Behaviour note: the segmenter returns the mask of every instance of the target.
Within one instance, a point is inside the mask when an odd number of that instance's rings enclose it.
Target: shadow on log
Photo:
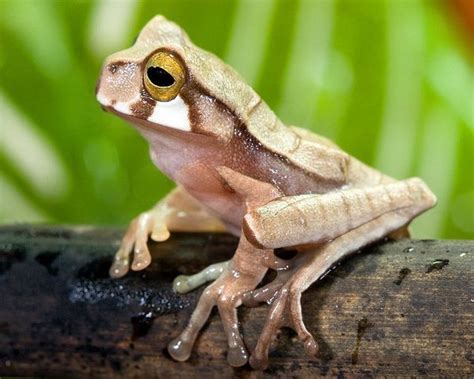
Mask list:
[[[172,377],[270,377],[288,375],[313,376],[434,376],[467,377],[473,375],[473,311],[474,243],[469,241],[421,241],[407,240],[376,245],[346,260],[303,295],[303,312],[306,325],[320,346],[319,356],[309,359],[291,331],[285,329],[278,335],[270,354],[270,367],[262,373],[254,372],[247,366],[235,370],[226,364],[226,341],[219,318],[214,314],[198,340],[190,361],[182,363],[174,362],[165,351],[167,343],[183,329],[202,289],[186,295],[176,295],[171,288],[172,279],[179,274],[191,274],[212,263],[228,259],[236,246],[236,238],[223,234],[174,234],[168,242],[150,244],[154,257],[152,265],[143,272],[134,272],[119,280],[108,279],[108,269],[121,236],[120,230],[83,227],[5,226],[0,228],[0,376],[112,377],[124,376],[133,378]],[[252,349],[266,317],[266,305],[255,309],[238,309],[246,344]]]

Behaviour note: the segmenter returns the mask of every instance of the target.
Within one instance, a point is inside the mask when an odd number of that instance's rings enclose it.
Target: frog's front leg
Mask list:
[[[170,235],[170,231],[225,231],[224,225],[217,218],[212,216],[204,210],[200,204],[194,199],[181,187],[177,187],[158,203],[150,210],[141,214],[131,222],[122,240],[120,247],[116,253],[114,261],[110,269],[110,276],[116,278],[124,276],[128,272],[130,265],[130,256],[133,252],[133,260],[131,268],[134,270],[141,270],[147,267],[151,261],[151,256],[147,244],[149,236],[156,241],[164,241],[168,239]]]
[[[421,180],[416,178],[408,180],[366,189],[354,189],[323,195],[296,196],[292,198],[277,199],[260,208],[247,218],[248,223],[246,234],[251,236],[254,242],[265,247],[280,247],[282,242],[291,245],[314,243],[320,246],[299,253],[289,264],[290,268],[279,277],[275,283],[244,295],[244,304],[252,305],[260,301],[266,301],[272,304],[264,327],[250,360],[252,367],[261,369],[266,367],[269,345],[279,328],[286,326],[294,328],[310,354],[315,354],[317,345],[303,323],[301,307],[301,294],[313,283],[323,276],[335,263],[352,252],[406,225],[415,217],[435,204],[436,198]],[[293,227],[293,234],[284,233],[275,236],[273,229],[267,231],[275,237],[269,240],[262,226],[267,226],[277,219]]]

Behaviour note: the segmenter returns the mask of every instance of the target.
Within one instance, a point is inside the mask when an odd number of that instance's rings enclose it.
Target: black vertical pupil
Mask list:
[[[160,67],[152,67],[154,66],[147,68],[147,75],[150,81],[155,85],[159,87],[167,87],[173,85],[175,81],[172,75],[170,74],[165,70]]]

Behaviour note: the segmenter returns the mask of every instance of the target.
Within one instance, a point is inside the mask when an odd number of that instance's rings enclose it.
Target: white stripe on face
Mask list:
[[[191,131],[191,128],[189,118],[189,107],[183,100],[179,95],[176,98],[170,101],[166,102],[161,102],[157,101],[152,114],[148,119],[148,121],[165,126],[185,131]]]

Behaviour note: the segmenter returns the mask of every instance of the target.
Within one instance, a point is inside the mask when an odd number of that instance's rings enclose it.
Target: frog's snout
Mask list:
[[[131,114],[130,106],[139,100],[140,89],[142,85],[142,81],[140,68],[138,64],[133,62],[126,62],[120,61],[118,62],[106,62],[102,69],[100,76],[97,82],[95,91],[97,100],[105,110],[112,108],[117,111],[124,114]]]

